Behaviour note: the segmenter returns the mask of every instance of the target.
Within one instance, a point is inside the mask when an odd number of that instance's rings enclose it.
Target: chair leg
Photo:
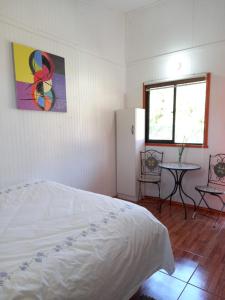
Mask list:
[[[160,183],[157,183],[158,188],[158,192],[159,200],[161,196]]]
[[[139,185],[138,198],[138,202],[140,200],[141,192],[141,182],[139,180]]]
[[[143,182],[140,181],[139,192],[140,190],[140,200],[144,199],[143,198],[143,195],[142,190]]]
[[[204,201],[204,202],[208,209],[210,209],[210,207],[204,197],[206,193],[201,193],[199,190],[199,192],[201,196],[201,198],[197,206],[196,205],[196,209],[192,216],[193,220],[195,218],[197,211],[197,210],[199,207],[202,201]],[[218,195],[214,194],[214,196],[218,197],[220,200],[222,204],[222,206],[218,216],[217,217],[213,225],[213,228],[215,228],[218,221],[224,209],[225,205],[225,203],[222,198]]]
[[[198,191],[201,197],[201,198],[197,206],[196,205],[196,210],[194,212],[192,216],[192,219],[195,219],[197,213],[197,209],[198,209],[202,201],[204,201],[204,202],[209,209],[210,209],[210,208],[204,198],[205,194],[206,193],[200,193],[202,192]]]
[[[143,187],[143,183],[141,183],[141,199],[143,199],[143,192],[142,194]]]
[[[222,213],[225,206],[225,202],[223,200],[219,195],[214,195],[217,196],[219,198],[222,203],[222,206],[220,211],[213,226],[215,228],[218,221]]]

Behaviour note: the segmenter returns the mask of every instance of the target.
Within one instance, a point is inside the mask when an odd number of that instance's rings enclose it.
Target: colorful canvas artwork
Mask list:
[[[14,66],[15,70],[16,90],[17,108],[28,110],[50,111],[57,112],[67,112],[66,98],[65,77],[65,65],[64,58],[39,50],[19,44],[13,42]]]

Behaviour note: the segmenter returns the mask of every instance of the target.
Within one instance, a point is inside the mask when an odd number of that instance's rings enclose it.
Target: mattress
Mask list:
[[[174,269],[174,261],[167,229],[146,209],[137,205],[121,200],[102,195],[76,189],[58,183],[46,181],[38,181],[0,190],[0,299],[33,299],[114,300],[128,300],[137,290],[144,279],[160,269],[165,269],[168,273],[172,273]]]

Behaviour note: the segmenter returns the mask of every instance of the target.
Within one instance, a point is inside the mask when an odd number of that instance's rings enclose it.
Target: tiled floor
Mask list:
[[[160,216],[158,210],[158,199],[145,199],[139,203],[148,209],[167,226],[170,236],[176,264],[176,271],[170,276],[163,270],[156,273],[147,280],[145,282],[141,288],[140,293],[146,295],[151,296],[158,300],[225,300],[225,217],[221,217],[216,227],[213,227],[216,219],[212,216],[206,216],[199,213],[194,221],[191,217],[193,210],[188,208],[188,219],[184,221],[184,215],[182,207],[176,206],[169,207],[166,203]]]

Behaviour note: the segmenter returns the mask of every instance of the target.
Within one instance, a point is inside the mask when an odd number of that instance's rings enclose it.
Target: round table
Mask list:
[[[166,201],[164,200],[170,199],[170,206],[172,197],[177,191],[178,190],[184,209],[185,213],[185,219],[187,219],[187,211],[183,196],[184,195],[192,201],[194,205],[194,210],[196,210],[196,204],[194,199],[184,191],[182,184],[182,181],[184,176],[187,171],[191,171],[198,170],[202,167],[196,164],[186,163],[180,163],[172,162],[174,163],[169,163],[163,162],[165,163],[159,163],[159,167],[160,167],[169,171],[172,175],[174,179],[174,186],[172,191],[166,198],[162,199],[161,203],[160,204],[160,211],[161,213],[162,204]]]

